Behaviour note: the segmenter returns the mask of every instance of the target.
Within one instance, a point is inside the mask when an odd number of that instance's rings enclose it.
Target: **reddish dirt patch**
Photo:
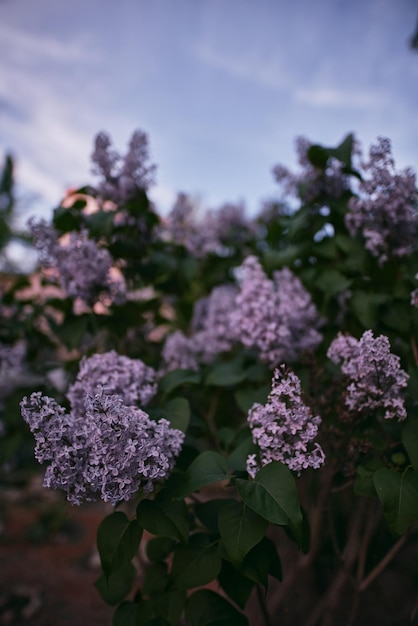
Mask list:
[[[36,626],[111,626],[113,607],[106,606],[93,585],[100,572],[95,545],[95,538],[98,525],[109,510],[102,505],[85,505],[80,508],[57,502],[46,502],[40,497],[34,500],[33,496],[27,500],[12,501],[1,498],[2,509],[0,515],[2,527],[0,537],[0,624],[14,624]]]

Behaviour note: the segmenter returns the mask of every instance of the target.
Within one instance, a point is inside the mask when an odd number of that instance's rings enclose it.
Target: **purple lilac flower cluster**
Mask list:
[[[255,403],[248,413],[248,422],[251,428],[253,441],[259,448],[259,458],[254,454],[249,455],[247,461],[247,471],[253,479],[260,468],[273,461],[279,461],[285,464],[293,471],[299,472],[310,467],[316,469],[322,465],[326,457],[319,443],[311,444],[318,433],[318,428],[321,421],[320,417],[312,415],[310,408],[304,404],[301,395],[301,386],[299,378],[291,371],[285,372],[283,367],[275,370],[272,382],[272,389],[265,405]]]
[[[317,329],[320,324],[318,313],[308,293],[298,278],[287,267],[275,272],[272,280],[266,276],[257,257],[249,255],[240,269],[242,275],[240,283],[240,291],[235,300],[235,307],[231,314],[230,324],[238,340],[246,347],[254,347],[259,351],[260,359],[271,367],[276,367],[279,363],[295,361],[303,352],[313,350],[322,341],[322,336]]]
[[[110,296],[116,302],[122,302],[125,298],[125,285],[120,279],[116,280],[112,279],[110,273],[112,259],[107,249],[99,247],[96,242],[89,238],[86,232],[71,232],[67,245],[61,245],[58,234],[45,220],[38,220],[31,218],[28,223],[42,265],[52,270],[54,278],[58,279],[62,287],[68,296],[74,298],[78,297],[87,302],[95,300],[99,294],[104,293]]]
[[[133,359],[118,354],[113,350],[106,353],[94,355],[88,358],[84,356],[80,363],[79,370],[76,380],[66,393],[71,405],[72,411],[78,415],[82,415],[85,410],[85,398],[86,394],[94,395],[97,391],[98,386],[104,386],[107,395],[116,395],[122,398],[125,405],[130,406],[146,406],[157,392],[156,377],[156,372],[150,367],[146,365],[139,359]]]
[[[225,243],[229,236],[233,233],[235,243],[244,239],[251,230],[251,226],[246,217],[242,206],[230,204],[226,204],[217,210],[208,211],[202,219],[198,219],[196,207],[191,198],[184,193],[180,193],[172,210],[165,221],[164,234],[170,240],[179,245],[184,245],[192,255],[201,258],[212,253],[221,253],[225,248]]]
[[[98,186],[98,192],[102,198],[111,200],[118,205],[125,205],[140,190],[147,190],[154,181],[156,165],[148,165],[149,157],[148,136],[140,130],[136,130],[130,139],[128,152],[122,158],[118,153],[111,149],[111,139],[105,132],[101,132],[96,136],[94,150],[91,157],[94,165],[93,173],[101,177],[101,181]]]
[[[87,393],[84,413],[68,412],[51,398],[44,396],[39,392],[33,393],[29,399],[25,397],[21,403],[22,416],[28,424],[36,440],[35,456],[40,463],[49,462],[45,475],[44,486],[64,490],[69,501],[74,504],[101,499],[114,505],[122,501],[131,499],[140,489],[145,492],[152,492],[156,482],[166,479],[174,466],[176,458],[180,453],[185,433],[171,428],[167,420],[152,421],[144,411],[135,407],[126,405],[120,396],[106,393],[105,389],[99,388],[95,394]]]
[[[230,322],[230,316],[235,304],[236,288],[231,285],[222,285],[213,289],[210,295],[197,301],[195,307],[191,325],[191,333],[189,337],[180,331],[176,331],[167,337],[162,353],[163,363],[162,372],[178,369],[188,369],[199,370],[199,364],[212,362],[217,354],[230,350],[235,340],[235,335]]]
[[[366,247],[382,264],[391,256],[406,256],[417,247],[418,227],[418,194],[415,175],[410,168],[399,172],[395,170],[395,166],[391,151],[391,144],[389,139],[380,137],[375,145],[370,148],[369,161],[363,165],[364,170],[370,173],[370,178],[359,183],[359,196],[351,199],[349,205],[349,211],[346,216],[346,224],[351,236],[362,233],[366,241]]]
[[[359,340],[349,335],[339,334],[329,347],[327,355],[335,363],[342,361],[341,370],[349,382],[346,391],[345,403],[349,410],[357,413],[361,416],[379,410],[384,410],[384,419],[391,419],[395,418],[400,421],[405,419],[407,415],[404,403],[404,392],[409,376],[400,366],[400,358],[390,352],[390,344],[388,338],[383,335],[374,338],[372,330],[367,330]]]
[[[339,198],[348,187],[348,177],[342,173],[342,164],[336,159],[330,159],[325,171],[314,166],[309,160],[307,155],[308,151],[312,144],[305,137],[298,137],[296,140],[296,149],[298,156],[298,162],[302,169],[299,174],[293,174],[289,169],[282,165],[276,165],[273,169],[273,173],[276,180],[283,188],[285,195],[295,196],[299,196],[304,202],[309,203],[314,201],[323,195],[334,198]]]

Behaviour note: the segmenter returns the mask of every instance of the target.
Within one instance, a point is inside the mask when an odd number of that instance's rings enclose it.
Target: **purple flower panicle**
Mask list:
[[[301,386],[299,378],[291,371],[285,372],[283,367],[275,370],[272,382],[272,389],[265,405],[255,403],[248,413],[248,422],[252,432],[253,442],[259,446],[259,459],[253,454],[247,458],[247,471],[253,479],[259,468],[273,461],[279,461],[285,464],[293,471],[299,472],[310,467],[316,469],[322,465],[325,459],[324,452],[318,443],[311,445],[318,432],[318,428],[321,421],[320,417],[312,415],[310,408],[304,404],[301,395]]]
[[[122,397],[114,394],[108,395],[102,387],[95,394],[87,393],[85,397],[85,409],[83,413],[73,412],[68,413],[52,399],[37,392],[21,401],[21,413],[36,438],[35,456],[40,463],[49,462],[45,475],[44,486],[64,490],[69,501],[74,504],[101,499],[114,505],[122,501],[131,499],[138,491],[151,492],[157,483],[166,479],[173,468],[182,446],[184,435],[181,431],[170,428],[169,422],[163,418],[154,423],[142,409],[125,405]]]
[[[242,278],[240,282],[240,291],[235,300],[235,308],[231,315],[230,323],[239,341],[246,347],[255,347],[259,352],[261,360],[272,367],[276,367],[279,363],[295,361],[304,351],[311,351],[321,342],[322,336],[317,329],[320,323],[319,316],[310,296],[298,278],[287,268],[275,272],[272,280],[266,276],[257,257],[249,255],[242,265]]]
[[[95,395],[98,386],[104,386],[108,395],[117,395],[121,397],[125,405],[143,407],[147,405],[156,393],[157,389],[155,371],[150,367],[146,365],[139,359],[133,359],[118,354],[113,350],[106,353],[96,354],[88,358],[84,356],[80,363],[79,370],[76,380],[70,387],[67,394],[73,412],[80,415],[85,411],[85,394]]]
[[[94,166],[92,172],[101,177],[98,187],[98,191],[101,197],[112,201],[119,205],[123,205],[133,198],[139,190],[147,190],[154,181],[156,165],[149,165],[149,151],[147,135],[140,130],[136,130],[130,139],[128,151],[124,158],[111,148],[111,141],[108,133],[100,132],[95,139],[95,146],[91,158]]]
[[[404,392],[409,376],[400,366],[400,358],[390,352],[390,346],[389,339],[383,335],[374,338],[372,330],[367,330],[358,341],[350,335],[339,334],[329,347],[327,355],[335,363],[342,361],[341,370],[349,381],[346,391],[345,403],[350,411],[357,412],[361,415],[372,413],[378,410],[383,410],[385,419],[396,419],[402,422],[407,416],[404,401]]]
[[[370,148],[369,161],[363,165],[365,171],[370,173],[370,178],[362,180],[359,185],[359,196],[350,200],[349,211],[346,216],[346,224],[351,236],[362,233],[366,241],[365,247],[383,264],[391,256],[406,256],[416,249],[418,233],[418,194],[415,175],[411,169],[396,171],[394,161],[392,157],[390,139],[380,137],[375,145]]]
[[[222,285],[213,289],[209,296],[198,300],[195,305],[191,327],[192,333],[188,337],[180,331],[176,331],[167,337],[162,353],[163,363],[162,371],[166,372],[175,369],[187,369],[198,370],[200,364],[209,364],[219,353],[227,351],[231,348],[235,340],[235,334],[230,322],[230,316],[235,304],[236,288],[231,285]]]
[[[53,269],[54,277],[60,282],[61,286],[68,296],[74,298],[78,297],[87,302],[95,301],[100,293],[107,293],[114,301],[123,301],[125,296],[125,287],[120,280],[113,280],[110,275],[112,259],[107,249],[99,247],[94,240],[90,239],[85,231],[70,233],[69,242],[65,245],[60,245],[58,233],[44,220],[38,220],[31,218],[28,223],[42,266]]]

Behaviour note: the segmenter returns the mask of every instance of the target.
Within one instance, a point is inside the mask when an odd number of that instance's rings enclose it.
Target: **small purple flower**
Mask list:
[[[339,334],[329,347],[327,355],[335,363],[342,361],[341,371],[347,377],[348,383],[346,390],[345,403],[349,410],[361,415],[373,413],[377,410],[383,410],[385,419],[396,419],[402,422],[407,416],[404,404],[404,392],[409,376],[400,366],[400,358],[390,352],[390,344],[388,338],[383,335],[374,338],[372,330],[367,330],[358,341],[350,335]]]
[[[247,471],[253,479],[260,468],[273,461],[279,461],[285,464],[292,470],[297,472],[310,467],[316,469],[322,465],[325,459],[324,453],[319,443],[311,444],[318,432],[318,428],[321,421],[320,417],[312,415],[310,408],[304,404],[301,395],[301,386],[299,378],[291,371],[285,372],[283,365],[280,369],[276,369],[272,382],[272,389],[265,405],[255,403],[248,413],[248,420],[252,433],[253,442],[258,445],[260,455],[249,455],[247,462]]]

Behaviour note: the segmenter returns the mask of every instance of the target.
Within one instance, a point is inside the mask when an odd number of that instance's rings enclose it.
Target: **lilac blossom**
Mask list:
[[[273,169],[273,173],[276,180],[283,188],[285,195],[298,196],[306,203],[313,202],[323,195],[334,198],[339,198],[348,187],[348,178],[342,171],[343,164],[336,159],[329,159],[325,170],[314,166],[308,158],[307,153],[312,144],[304,137],[298,137],[296,140],[296,149],[298,156],[298,161],[301,168],[301,172],[297,174],[293,174],[289,169],[282,165],[276,165]]]
[[[230,322],[231,313],[235,306],[236,288],[231,285],[222,285],[213,289],[209,296],[198,300],[195,305],[191,326],[191,332],[188,337],[180,331],[176,331],[167,337],[162,353],[163,362],[162,373],[175,369],[187,369],[198,370],[200,364],[207,364],[213,361],[218,354],[230,350],[235,341],[235,334]]]
[[[193,255],[199,258],[205,257],[209,254],[224,254],[232,238],[235,245],[239,242],[245,241],[253,232],[253,228],[245,215],[244,209],[241,205],[225,204],[218,209],[208,211],[203,217],[199,218],[196,205],[188,195],[180,192],[172,210],[165,221],[163,233],[167,238],[178,245],[182,245]]]
[[[154,181],[156,165],[149,165],[149,152],[147,135],[140,130],[136,130],[130,139],[128,153],[123,157],[111,149],[111,138],[105,132],[101,132],[96,136],[94,150],[91,157],[94,165],[93,172],[102,178],[98,186],[98,192],[102,198],[111,200],[118,205],[124,205],[136,195],[139,190],[147,190]]]
[[[416,249],[418,233],[418,195],[415,175],[411,169],[396,171],[394,161],[392,157],[390,139],[380,137],[375,145],[370,148],[369,161],[363,164],[364,170],[370,173],[370,178],[366,179],[359,183],[359,196],[351,199],[349,205],[349,211],[346,216],[346,224],[349,231],[352,236],[360,233],[364,236],[366,248],[383,264],[391,256],[406,256]]]
[[[157,388],[155,380],[156,374],[152,368],[146,365],[139,359],[133,359],[118,354],[113,350],[106,353],[96,354],[88,358],[84,356],[80,363],[79,370],[76,380],[70,387],[67,394],[72,410],[75,414],[81,415],[85,409],[85,398],[86,394],[95,395],[98,386],[105,386],[107,395],[117,395],[121,397],[125,405],[145,407],[156,394]]]
[[[140,490],[146,493],[153,491],[156,484],[166,479],[174,466],[176,458],[180,453],[185,433],[171,428],[167,420],[152,421],[144,411],[135,407],[125,405],[122,397],[114,394],[107,395],[105,388],[98,388],[95,394],[87,393],[85,400],[85,409],[82,414],[72,412],[68,413],[56,401],[37,392],[21,401],[22,416],[28,424],[36,440],[35,456],[40,463],[48,462],[43,486],[64,490],[69,501],[74,504],[101,499],[114,505],[122,501],[131,499]]]
[[[275,370],[272,382],[272,389],[265,405],[255,403],[248,413],[248,422],[251,428],[253,441],[259,448],[259,455],[252,454],[247,457],[247,471],[253,479],[260,468],[273,461],[279,461],[285,464],[292,470],[299,473],[304,469],[311,468],[317,469],[322,465],[325,459],[325,455],[319,443],[312,444],[318,433],[318,428],[321,421],[320,417],[312,415],[310,408],[304,404],[301,395],[301,386],[299,378],[291,371],[286,372],[283,367]]]
[[[310,296],[298,278],[287,268],[275,272],[272,280],[266,276],[258,259],[254,256],[248,256],[241,268],[240,291],[235,300],[235,308],[231,314],[230,324],[234,331],[236,337],[245,347],[254,347],[259,351],[260,359],[271,367],[276,367],[279,363],[295,361],[303,352],[313,350],[322,341],[322,336],[317,329],[320,324],[319,316]]]
[[[37,249],[39,253],[40,261],[43,266],[51,269],[55,278],[57,279],[68,296],[74,298],[78,297],[87,302],[95,300],[100,293],[107,293],[115,302],[122,302],[125,297],[125,286],[121,280],[115,280],[111,278],[110,270],[112,265],[112,259],[107,249],[99,247],[94,240],[89,238],[87,232],[71,232],[68,243],[64,245],[60,243],[58,234],[53,227],[47,224],[45,220],[36,220],[32,217],[28,223]]]
[[[409,376],[400,366],[400,358],[390,352],[390,344],[388,338],[383,335],[374,338],[372,330],[367,330],[359,340],[349,335],[339,334],[329,347],[327,355],[335,363],[342,361],[341,370],[348,380],[345,398],[345,403],[349,410],[362,415],[383,409],[385,419],[391,419],[395,418],[400,422],[408,416],[404,405],[404,392]]]

